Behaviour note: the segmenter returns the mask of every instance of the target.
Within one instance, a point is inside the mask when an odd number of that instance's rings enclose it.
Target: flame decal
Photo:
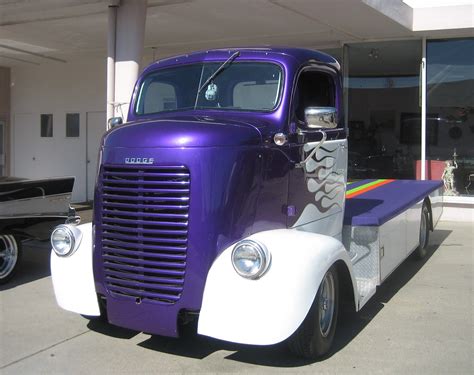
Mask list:
[[[320,201],[324,199],[322,198],[326,198],[332,201],[342,192],[337,190],[335,191],[334,191],[330,194],[325,195],[323,192],[320,192],[316,193],[315,197],[315,201]]]
[[[335,158],[332,156],[327,155],[322,157],[318,159],[317,155],[316,155],[315,159],[317,162],[321,162],[328,158],[333,160],[335,164]],[[317,154],[317,152],[315,153]]]
[[[321,181],[322,181],[326,180],[330,175],[332,172],[332,168],[334,167],[335,163],[334,163],[330,166],[326,166],[322,165],[316,168],[315,173],[318,179],[318,176]],[[320,176],[319,172],[322,172]]]
[[[325,151],[325,153],[331,154],[337,151],[337,147],[333,149],[329,149],[323,146],[322,145],[319,149],[319,150],[324,151]]]
[[[337,161],[334,155],[337,151],[339,147],[327,147],[321,146],[311,160],[307,163],[305,171],[308,191],[314,193],[315,205],[317,209],[320,213],[326,213],[334,207],[341,209],[343,208],[338,202],[344,200],[344,195],[341,200],[340,194],[344,192],[344,188],[345,180],[344,176],[334,171]],[[305,144],[304,150],[308,152],[313,148]]]
[[[315,201],[315,203],[317,208],[321,213],[325,213],[334,207],[337,207],[341,209],[343,208],[336,202],[334,202],[328,206],[324,206],[322,203],[323,199],[328,197],[324,196],[321,200],[317,201],[319,200]]]
[[[329,194],[334,190],[339,187],[339,188],[343,187],[343,183],[339,181],[335,180],[337,181],[326,180],[319,184],[317,180],[313,178],[309,179],[308,180],[308,191],[316,193],[323,191],[325,194]],[[334,187],[329,187],[328,190],[326,189],[329,185]]]
[[[316,194],[321,193],[328,196],[335,190],[336,190],[338,194],[340,193],[343,187],[341,184],[335,183],[328,181],[326,181],[326,183],[322,185],[320,189],[319,189],[315,192]],[[326,187],[329,185],[334,185],[327,190],[326,191]]]
[[[317,160],[313,158],[308,163],[305,170],[307,179],[308,178],[318,178],[319,171],[324,170],[332,170],[336,163],[336,159],[331,157],[330,161],[325,163],[327,165],[321,165]]]

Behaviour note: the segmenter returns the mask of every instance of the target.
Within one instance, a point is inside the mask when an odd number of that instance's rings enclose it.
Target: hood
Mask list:
[[[258,128],[248,123],[242,121],[226,119],[224,120],[208,117],[189,116],[185,117],[170,118],[139,122],[132,122],[114,129],[104,138],[104,147],[147,147],[152,148],[161,147],[165,148],[186,147],[208,147],[231,146],[242,146],[257,145],[261,143],[261,134]]]

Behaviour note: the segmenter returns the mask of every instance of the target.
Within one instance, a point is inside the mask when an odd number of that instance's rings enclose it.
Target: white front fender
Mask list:
[[[99,316],[100,312],[95,289],[93,271],[93,265],[92,224],[88,223],[75,227],[83,233],[80,237],[80,243],[76,244],[77,248],[75,252],[70,256],[62,257],[57,256],[53,250],[51,253],[51,271],[54,290],[58,305],[64,309],[84,315],[95,316]]]
[[[347,252],[341,243],[332,237],[289,229],[283,229],[257,233],[247,238],[263,243],[272,255],[271,264],[267,272],[258,280],[245,279],[237,274],[231,262],[231,254],[234,246],[227,248],[214,262],[207,277],[198,326],[198,333],[227,341],[247,344],[268,345],[280,342],[288,338],[300,325],[306,316],[316,295],[319,286],[326,272],[336,261],[341,260],[347,265],[354,285],[350,262]]]

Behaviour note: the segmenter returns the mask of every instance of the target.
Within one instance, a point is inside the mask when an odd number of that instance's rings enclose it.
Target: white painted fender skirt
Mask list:
[[[76,249],[70,256],[62,257],[57,256],[53,250],[51,253],[51,269],[53,285],[57,303],[62,308],[80,314],[92,316],[99,316],[100,312],[95,289],[93,273],[93,265],[92,224],[88,223],[74,227],[83,234],[77,238]]]
[[[271,263],[268,270],[260,279],[254,280],[245,279],[237,274],[231,262],[231,255],[234,245],[227,248],[214,262],[207,277],[198,324],[198,333],[204,335],[231,342],[259,345],[269,345],[281,342],[293,334],[303,321],[311,306],[324,275],[331,266],[340,259],[345,263],[351,274],[353,286],[356,285],[352,272],[350,260],[347,252],[341,242],[328,236],[289,229],[280,229],[257,233],[247,238],[264,244],[271,254]]]

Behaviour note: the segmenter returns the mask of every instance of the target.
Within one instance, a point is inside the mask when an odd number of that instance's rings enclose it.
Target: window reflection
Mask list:
[[[348,45],[349,79],[348,112],[349,138],[349,168],[348,173],[350,179],[369,178],[386,178],[415,179],[421,156],[420,138],[421,130],[421,110],[419,104],[419,66],[421,55],[421,41],[401,41],[397,42],[365,43]]]
[[[443,164],[447,161],[456,161],[457,167],[454,171],[454,188],[457,193],[463,195],[474,195],[474,55],[474,39],[464,39],[427,41],[427,113],[438,113],[437,122],[427,123],[427,131],[438,135],[436,144],[427,144],[427,158],[432,163],[439,162]]]

